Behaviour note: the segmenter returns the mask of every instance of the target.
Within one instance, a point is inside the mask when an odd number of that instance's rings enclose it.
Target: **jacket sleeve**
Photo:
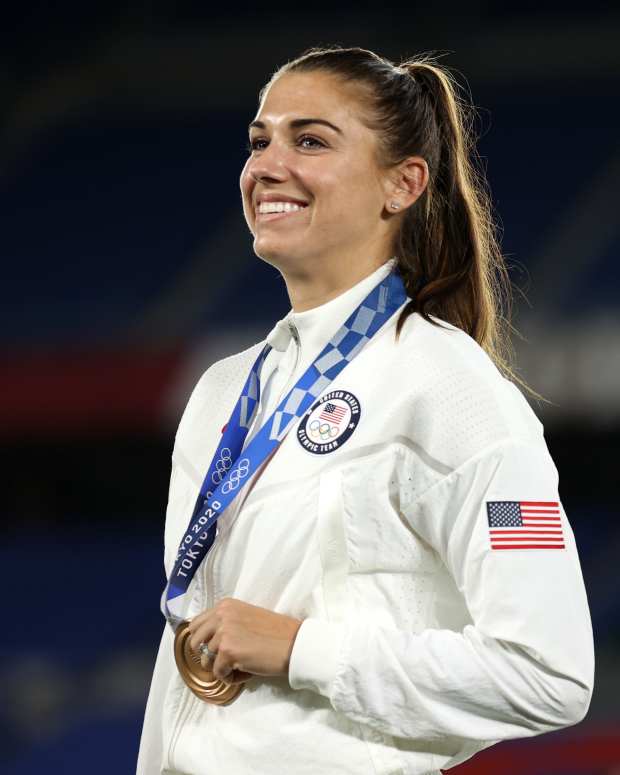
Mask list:
[[[464,599],[472,622],[459,631],[429,628],[417,633],[378,625],[353,614],[336,623],[308,617],[302,622],[290,657],[289,681],[292,688],[313,690],[327,697],[335,709],[384,733],[410,739],[436,740],[455,735],[478,748],[506,739],[532,736],[578,723],[587,713],[593,688],[594,654],[590,614],[573,533],[560,502],[563,548],[491,549],[487,502],[559,501],[557,472],[542,437],[540,442],[504,441],[477,455],[443,478],[400,511],[410,527],[440,555]]]

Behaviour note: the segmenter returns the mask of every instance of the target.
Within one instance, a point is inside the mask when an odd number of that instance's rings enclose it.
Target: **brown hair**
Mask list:
[[[424,157],[430,170],[426,190],[402,216],[393,251],[398,258],[398,268],[411,299],[400,314],[396,330],[398,336],[407,317],[416,311],[434,325],[441,325],[430,314],[464,330],[485,350],[503,374],[517,382],[532,395],[542,398],[512,372],[513,349],[510,342],[512,295],[510,279],[498,242],[487,183],[479,164],[473,129],[474,109],[470,102],[460,95],[461,88],[449,70],[438,64],[434,55],[426,53],[409,58],[397,65],[367,49],[332,46],[310,49],[278,69],[261,91],[260,99],[274,79],[291,72],[324,71],[333,74],[360,91],[362,104],[370,108],[362,118],[368,127],[378,132],[380,164],[391,166],[413,155]]]

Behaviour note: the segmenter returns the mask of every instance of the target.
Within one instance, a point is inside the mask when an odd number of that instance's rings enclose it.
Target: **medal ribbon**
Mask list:
[[[162,612],[174,631],[182,621],[188,588],[199,566],[215,540],[217,520],[260,466],[281,442],[295,423],[310,407],[315,400],[359,353],[371,338],[408,298],[401,278],[393,269],[367,296],[347,319],[285,397],[242,453],[243,445],[256,412],[260,395],[260,371],[272,346],[266,344],[251,369],[210,465],[199,493],[188,528],[180,543],[176,560],[161,599]]]

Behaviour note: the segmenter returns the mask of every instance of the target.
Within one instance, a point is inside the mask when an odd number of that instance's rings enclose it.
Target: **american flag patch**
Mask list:
[[[344,407],[340,407],[334,404],[327,402],[318,418],[321,420],[326,420],[334,423],[339,424],[347,413],[347,409]]]
[[[487,501],[487,510],[491,549],[561,549],[565,547],[559,507],[559,502],[535,501]]]

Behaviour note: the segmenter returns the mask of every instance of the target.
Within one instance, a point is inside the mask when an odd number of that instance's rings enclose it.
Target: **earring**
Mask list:
[[[399,204],[395,202],[391,202],[390,205],[391,208],[395,210],[399,209]]]

